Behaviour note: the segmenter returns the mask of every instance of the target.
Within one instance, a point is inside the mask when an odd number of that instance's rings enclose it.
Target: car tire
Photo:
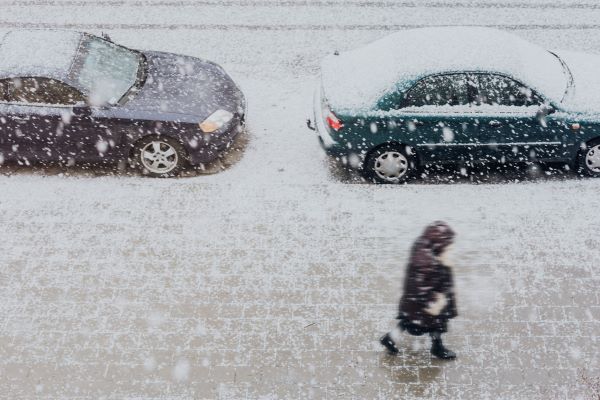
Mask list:
[[[365,159],[363,166],[363,173],[366,179],[374,183],[389,184],[397,184],[404,183],[411,179],[415,176],[417,169],[416,157],[413,150],[409,146],[396,144],[388,144],[376,148],[370,152]]]
[[[578,163],[577,161],[578,172],[580,175],[594,177],[600,177],[600,139],[596,139],[586,143],[585,147],[580,150],[578,154]]]
[[[187,153],[181,144],[175,140],[171,138],[163,136],[158,137],[157,136],[143,138],[136,143],[133,153],[133,164],[147,176],[161,178],[176,177],[186,167],[188,158]]]

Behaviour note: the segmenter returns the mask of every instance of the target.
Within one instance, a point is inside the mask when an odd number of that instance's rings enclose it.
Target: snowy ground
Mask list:
[[[593,394],[579,376],[600,377],[600,333],[598,181],[565,174],[519,173],[478,177],[477,182],[448,175],[401,187],[368,185],[327,164],[315,136],[304,127],[320,58],[335,49],[348,49],[404,27],[438,24],[480,24],[509,29],[548,47],[578,49],[600,53],[600,5],[590,1],[354,1],[269,1],[0,0],[0,32],[20,26],[61,27],[109,33],[115,40],[133,47],[179,52],[208,58],[223,64],[246,91],[249,103],[248,141],[243,157],[232,156],[222,172],[171,180],[154,180],[110,170],[50,169],[6,167],[0,183],[0,398],[93,399],[311,398],[318,399],[462,398],[570,399]],[[425,339],[406,338],[401,355],[392,358],[381,351],[376,339],[392,325],[409,247],[424,225],[435,219],[445,219],[459,232],[455,260],[460,318],[452,322],[446,344],[460,355],[456,363],[431,361]]]

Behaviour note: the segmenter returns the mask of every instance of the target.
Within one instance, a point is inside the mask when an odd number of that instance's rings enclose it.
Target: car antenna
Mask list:
[[[333,54],[336,56],[340,55],[339,54],[339,51],[337,50],[335,50]]]
[[[103,32],[102,33],[101,35],[103,39],[112,43],[113,42],[109,35],[107,33]]]

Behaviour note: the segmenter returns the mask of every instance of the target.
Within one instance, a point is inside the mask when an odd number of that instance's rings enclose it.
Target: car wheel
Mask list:
[[[183,146],[173,139],[166,137],[148,137],[141,140],[135,145],[134,157],[135,165],[142,170],[143,173],[153,177],[173,177],[179,174],[186,164],[187,160],[187,155]]]
[[[578,161],[578,169],[580,174],[595,177],[600,177],[600,140],[595,140],[588,143],[587,144],[586,148],[581,150],[579,154]]]
[[[369,153],[364,162],[363,169],[366,178],[376,183],[393,184],[403,183],[415,175],[416,168],[415,157],[409,146],[393,145],[386,145],[375,149]]]

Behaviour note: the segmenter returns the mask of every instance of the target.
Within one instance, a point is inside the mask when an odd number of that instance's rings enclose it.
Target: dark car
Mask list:
[[[322,83],[316,92],[314,109],[316,125],[321,143],[328,153],[363,171],[368,179],[381,183],[400,183],[415,175],[422,167],[430,165],[453,164],[558,162],[570,164],[582,173],[592,176],[600,176],[600,56],[566,51],[548,51],[509,33],[493,29],[470,27],[445,27],[410,30],[400,32],[353,51],[329,56],[323,63]]]
[[[189,56],[161,52],[132,50],[116,44],[109,39],[72,31],[40,30],[9,31],[0,41],[0,160],[16,160],[27,163],[50,161],[73,163],[114,162],[127,159],[153,177],[175,176],[187,164],[196,165],[214,160],[242,130],[245,116],[245,99],[239,88],[221,67],[214,63]]]

